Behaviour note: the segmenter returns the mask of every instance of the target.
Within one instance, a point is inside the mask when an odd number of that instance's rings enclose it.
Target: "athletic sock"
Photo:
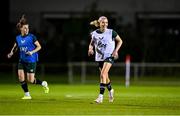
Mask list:
[[[100,83],[100,94],[102,94],[103,96],[105,89],[105,84],[104,83]]]
[[[109,92],[112,88],[110,81],[107,85],[106,83],[106,86]]]
[[[21,86],[23,90],[25,93],[28,92],[28,87],[26,81],[19,82],[21,83]]]
[[[99,94],[99,96],[98,97],[103,99],[103,94]]]
[[[30,93],[29,92],[25,92],[25,96],[30,96]]]
[[[42,81],[40,80],[35,78],[33,84],[37,84],[42,85]]]

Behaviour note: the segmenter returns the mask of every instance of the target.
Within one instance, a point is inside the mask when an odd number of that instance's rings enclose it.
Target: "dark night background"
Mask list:
[[[110,1],[106,0],[55,0],[52,1],[48,0],[33,0],[29,1],[17,0],[1,0],[1,30],[0,35],[1,39],[0,46],[0,58],[1,62],[16,62],[18,57],[16,53],[13,59],[7,59],[6,56],[12,47],[17,33],[16,28],[16,24],[22,14],[26,14],[30,25],[30,32],[34,33],[38,38],[42,46],[42,50],[40,52],[40,62],[45,63],[51,62],[64,63],[70,61],[74,62],[81,61],[95,61],[92,57],[87,56],[88,45],[90,40],[89,38],[89,34],[93,27],[89,26],[89,22],[103,15],[107,16],[109,19],[109,28],[112,28],[119,33],[124,43],[119,52],[120,57],[119,62],[124,62],[126,54],[131,54],[133,62],[180,62],[180,44],[179,46],[180,38],[180,1],[178,0],[150,0],[152,1],[144,0],[114,0]]]

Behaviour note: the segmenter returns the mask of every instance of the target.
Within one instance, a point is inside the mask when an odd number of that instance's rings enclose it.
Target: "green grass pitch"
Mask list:
[[[98,84],[92,84],[84,85],[76,84],[72,85],[54,84],[49,84],[50,89],[50,93],[48,94],[43,93],[43,90],[41,86],[29,85],[29,89],[31,93],[33,100],[21,100],[23,93],[19,84],[0,84],[0,115],[122,115],[180,115],[180,86],[131,86],[127,88],[122,85],[114,84],[113,87],[115,90],[115,100],[112,104],[108,102],[108,93],[107,88],[105,92],[103,104],[97,104],[92,101],[97,97],[99,90]]]

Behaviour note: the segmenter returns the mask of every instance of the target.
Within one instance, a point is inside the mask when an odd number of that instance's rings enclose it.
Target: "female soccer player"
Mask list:
[[[16,43],[15,41],[13,48],[12,46],[11,52],[6,56],[9,58],[11,58],[15,51],[16,52],[18,49],[19,53],[18,71],[19,82],[20,80],[21,86],[25,94],[23,98],[22,96],[22,99],[32,99],[32,98],[29,92],[27,83],[25,77],[26,75],[27,77],[27,81],[31,82],[30,83],[42,85],[42,86],[44,89],[45,93],[47,93],[49,92],[49,88],[47,83],[46,81],[42,81],[36,78],[35,79],[36,64],[38,61],[38,52],[41,48],[41,46],[36,37],[36,36],[30,33],[29,32],[29,25],[24,15],[23,15],[20,20],[17,24],[17,28],[20,32],[20,34],[16,36]]]
[[[95,51],[95,61],[97,61],[99,65],[98,64],[100,71],[100,93],[98,97],[95,101],[97,103],[102,103],[103,101],[103,96],[105,89],[106,86],[109,92],[109,102],[113,102],[114,98],[114,89],[112,89],[111,82],[108,73],[111,67],[114,62],[118,57],[118,52],[123,42],[119,35],[112,29],[107,28],[108,26],[108,21],[107,17],[103,16],[102,16],[98,18],[100,19],[91,22],[90,25],[93,25],[100,28],[98,29],[97,29],[92,32],[91,33],[91,40],[89,46],[88,54],[89,56],[94,54],[94,49]]]

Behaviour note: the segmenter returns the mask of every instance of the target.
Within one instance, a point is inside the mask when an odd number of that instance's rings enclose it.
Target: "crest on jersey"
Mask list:
[[[25,44],[25,40],[21,40],[22,45],[24,42]]]
[[[99,37],[100,40],[104,39],[104,37]]]

